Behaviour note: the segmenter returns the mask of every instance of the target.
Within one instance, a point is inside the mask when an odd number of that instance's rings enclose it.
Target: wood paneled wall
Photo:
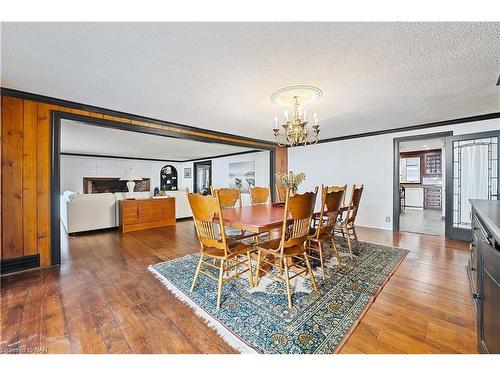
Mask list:
[[[50,266],[50,110],[59,110],[59,107],[8,96],[2,96],[2,193],[2,211],[1,215],[2,225],[2,242],[1,260],[31,255],[40,254],[40,266]]]
[[[40,266],[46,267],[51,265],[51,161],[50,153],[51,111],[60,111],[125,123],[142,127],[161,129],[188,135],[237,143],[249,147],[262,147],[263,143],[193,130],[174,127],[146,121],[133,120],[123,117],[112,116],[102,113],[88,111],[5,95],[2,95],[1,128],[0,132],[1,162],[0,201],[1,247],[0,252],[2,260],[37,254],[40,254]],[[287,171],[287,149],[277,148],[275,162],[276,172]]]
[[[287,173],[288,171],[288,148],[283,148],[277,147],[275,150],[275,172],[276,174],[281,173]],[[280,186],[277,185],[277,189],[281,190],[280,191],[280,196],[285,196],[285,189]],[[277,197],[275,197],[275,200],[277,200]]]

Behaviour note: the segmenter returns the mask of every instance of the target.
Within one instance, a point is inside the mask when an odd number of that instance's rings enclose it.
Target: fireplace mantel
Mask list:
[[[83,190],[84,194],[93,193],[104,193],[108,192],[112,193],[121,192],[127,192],[128,190],[126,184],[127,181],[120,181],[120,177],[83,177]],[[133,192],[139,192],[150,191],[150,178],[143,178],[142,181],[137,181]]]

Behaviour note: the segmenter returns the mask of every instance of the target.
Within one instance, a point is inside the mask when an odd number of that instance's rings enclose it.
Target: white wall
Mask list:
[[[229,163],[255,161],[256,186],[270,186],[270,158],[269,151],[263,151],[261,152],[251,153],[220,158],[212,159],[212,184],[215,188],[222,187],[228,187],[229,181]],[[193,191],[194,175],[193,162],[182,163],[182,168],[179,172],[181,176],[180,184],[182,189],[187,187],[191,191]],[[188,179],[184,179],[184,168],[192,168],[192,178]],[[243,194],[242,199],[244,205],[250,205],[249,194]],[[211,159],[203,159],[207,161]]]
[[[66,155],[61,155],[61,192],[68,190],[80,193],[83,193],[83,177],[121,177],[124,172],[129,168],[134,168],[142,178],[150,178],[150,189],[152,193],[155,187],[159,187],[160,171],[162,167],[168,164],[172,165],[177,169],[179,176],[182,172],[181,167],[181,163],[136,160],[96,157],[86,157]]]
[[[393,192],[393,139],[395,138],[420,134],[429,134],[450,131],[455,135],[495,130],[500,130],[500,119],[489,120],[403,132],[339,141],[289,149],[289,170],[306,173],[306,180],[300,187],[301,191],[309,190],[318,185],[364,184],[365,186],[358,218],[358,225],[392,230]],[[385,222],[386,216],[390,217],[391,222]]]

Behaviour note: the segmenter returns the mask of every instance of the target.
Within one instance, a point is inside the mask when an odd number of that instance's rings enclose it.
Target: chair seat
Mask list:
[[[247,244],[242,243],[235,241],[230,241],[228,244],[229,253],[228,251],[228,258],[232,258],[242,254],[246,254],[247,252],[252,250],[252,246]],[[206,255],[210,257],[219,258],[225,258],[224,250],[213,247],[204,246],[202,252]]]
[[[334,229],[352,229],[354,226],[353,222],[347,223],[344,221],[341,222],[338,222],[334,224]]]
[[[279,257],[280,253],[278,249],[280,244],[281,239],[278,238],[257,244],[256,247],[264,252],[272,254]],[[284,257],[290,257],[298,255],[304,252],[304,247],[299,245],[293,245],[295,246],[288,247],[284,249],[283,254]]]
[[[317,240],[315,236],[316,234],[316,228],[310,228],[309,236],[310,234],[309,240],[316,241],[314,240],[322,241],[326,241],[331,239],[331,233],[323,231],[320,234],[318,239]]]

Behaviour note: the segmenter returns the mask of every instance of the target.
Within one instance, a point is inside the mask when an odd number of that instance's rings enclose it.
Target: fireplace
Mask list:
[[[83,190],[84,194],[93,193],[104,193],[108,192],[112,193],[121,192],[127,192],[128,190],[126,185],[127,181],[120,181],[120,177],[83,177]],[[150,178],[145,178],[141,181],[136,181],[136,184],[134,188],[134,192],[150,192]]]

